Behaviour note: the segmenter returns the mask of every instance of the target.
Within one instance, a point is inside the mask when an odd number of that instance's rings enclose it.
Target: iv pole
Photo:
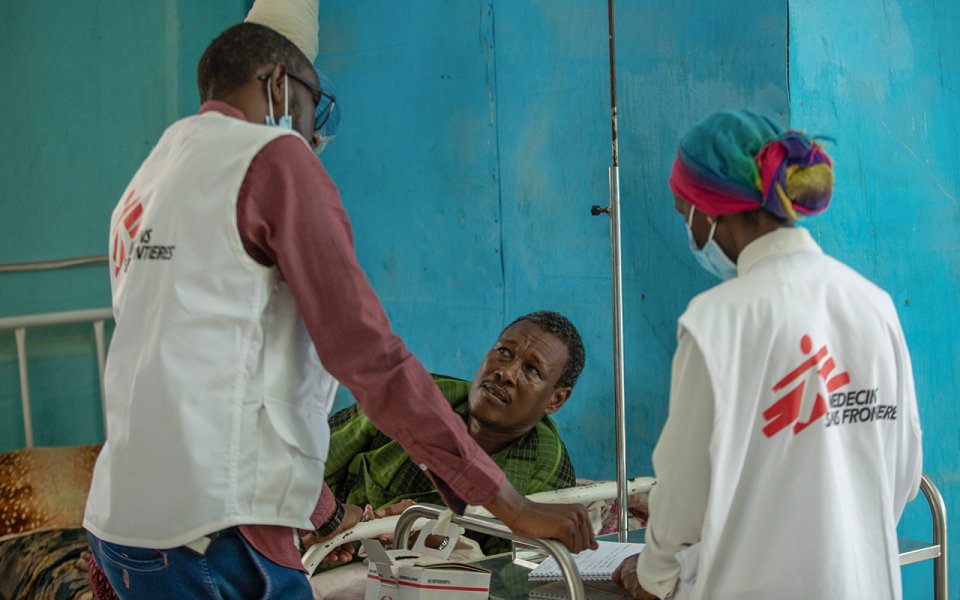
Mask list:
[[[621,246],[620,232],[619,171],[617,129],[617,111],[615,65],[615,46],[613,0],[608,0],[608,25],[610,80],[612,146],[612,165],[609,169],[609,189],[610,205],[605,208],[595,205],[591,208],[591,214],[595,216],[606,213],[610,218],[613,296],[614,359],[614,384],[616,423],[617,469],[618,541],[627,542],[627,522],[628,518],[627,501],[626,448],[623,343]]]

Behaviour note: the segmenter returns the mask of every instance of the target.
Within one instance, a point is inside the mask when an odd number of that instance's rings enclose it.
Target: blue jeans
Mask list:
[[[208,598],[217,600],[278,599],[312,600],[312,592],[306,576],[303,572],[277,565],[258,552],[247,542],[235,527],[211,534],[212,541],[203,556],[185,547],[161,550],[125,546],[104,541],[87,532],[93,555],[121,600],[152,600],[167,598],[182,600]]]

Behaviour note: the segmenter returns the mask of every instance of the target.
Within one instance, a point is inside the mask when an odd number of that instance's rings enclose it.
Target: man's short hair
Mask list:
[[[254,23],[242,23],[226,29],[208,46],[198,64],[197,79],[201,102],[213,99],[222,99],[241,88],[257,70],[266,65],[284,64],[294,73],[312,70],[312,65],[305,55],[287,38],[268,27]]]
[[[517,318],[502,331],[505,331],[515,324],[522,321],[529,321],[539,326],[543,331],[553,334],[566,345],[568,352],[568,359],[563,372],[557,383],[557,387],[573,387],[583,369],[585,360],[585,349],[580,334],[571,321],[559,313],[551,311],[537,311]]]

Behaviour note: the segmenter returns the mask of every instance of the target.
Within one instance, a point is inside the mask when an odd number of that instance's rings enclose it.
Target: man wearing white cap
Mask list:
[[[348,387],[376,427],[405,446],[412,460],[434,481],[446,504],[459,512],[466,504],[483,505],[521,535],[559,539],[575,551],[596,545],[582,506],[533,504],[518,494],[485,452],[475,443],[418,361],[395,334],[355,257],[351,229],[334,184],[311,150],[317,107],[323,96],[309,57],[271,27],[246,22],[224,31],[205,51],[198,68],[201,111],[170,126],[128,185],[110,219],[110,273],[116,326],[105,373],[108,437],[95,468],[84,519],[94,556],[121,598],[311,598],[294,543],[296,528],[311,529],[328,520],[320,490],[329,441],[326,419],[339,381]]]

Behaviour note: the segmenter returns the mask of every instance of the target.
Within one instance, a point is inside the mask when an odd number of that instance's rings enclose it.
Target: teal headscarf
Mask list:
[[[793,165],[808,167],[823,164],[828,171],[831,165],[830,158],[812,138],[796,131],[784,131],[773,121],[750,110],[716,112],[699,121],[682,137],[669,183],[673,192],[707,214],[719,215],[750,211],[761,207],[780,217],[798,219],[798,213],[805,215],[820,213],[830,201],[830,193],[789,197],[786,192],[788,171]]]

